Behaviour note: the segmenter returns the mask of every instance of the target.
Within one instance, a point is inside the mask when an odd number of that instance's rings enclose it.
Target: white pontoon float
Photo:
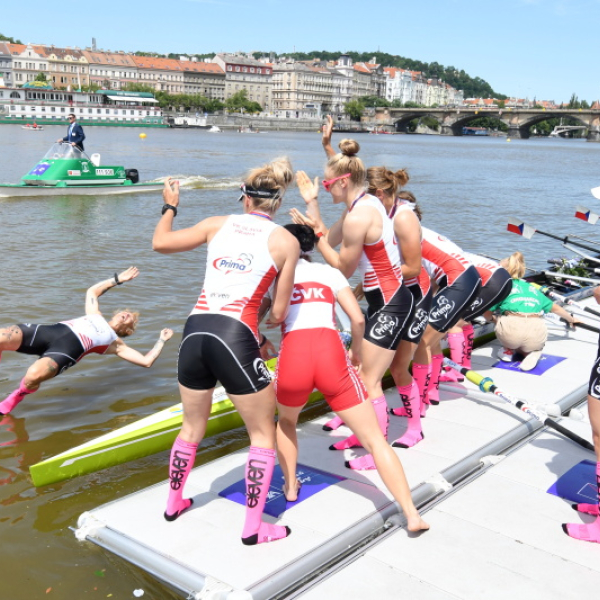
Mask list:
[[[562,533],[561,522],[587,522],[565,500],[545,492],[560,476],[584,459],[595,460],[592,453],[491,395],[484,396],[468,383],[443,385],[440,405],[430,408],[423,422],[425,439],[411,450],[397,450],[413,489],[413,497],[432,529],[417,537],[407,533],[401,513],[384,489],[376,471],[354,472],[344,467],[344,461],[366,451],[329,452],[329,445],[350,433],[345,427],[330,433],[322,431],[323,417],[302,425],[299,431],[299,469],[303,469],[303,490],[309,490],[322,473],[334,479],[324,489],[289,507],[277,521],[292,528],[289,539],[249,548],[239,542],[245,507],[218,494],[243,478],[246,451],[237,452],[192,470],[186,486],[186,495],[194,498],[194,507],[171,524],[162,518],[168,491],[167,481],[84,513],[79,519],[76,537],[88,540],[140,567],[188,598],[218,600],[293,598],[321,599],[410,598],[447,600],[461,598],[557,599],[595,597],[600,586],[600,545],[573,540]],[[496,367],[496,341],[474,351],[473,369],[492,378],[504,391],[536,404],[557,404],[564,413],[585,398],[590,367],[596,355],[597,334],[582,330],[572,331],[552,329],[543,356],[563,358],[541,375]],[[590,422],[557,417],[559,422],[591,441]],[[389,441],[397,438],[403,431],[405,419],[390,416]],[[281,501],[280,482],[274,477],[268,506]],[[400,405],[394,389],[386,391],[389,406]]]

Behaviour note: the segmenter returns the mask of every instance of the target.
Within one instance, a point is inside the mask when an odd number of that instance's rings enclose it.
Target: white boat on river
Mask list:
[[[484,394],[468,383],[443,385],[440,406],[431,406],[423,423],[425,440],[409,450],[395,449],[401,458],[417,505],[432,529],[416,537],[404,530],[404,519],[375,471],[354,472],[344,467],[344,461],[366,451],[329,452],[329,444],[348,435],[346,427],[326,434],[322,429],[324,416],[299,427],[299,477],[304,482],[299,501],[285,506],[276,470],[266,509],[278,517],[265,517],[291,527],[292,536],[272,544],[248,548],[239,541],[245,506],[220,494],[242,480],[246,451],[237,452],[193,469],[186,485],[186,494],[194,499],[193,507],[173,523],[162,518],[168,491],[167,481],[81,514],[76,535],[81,540],[88,540],[142,568],[188,598],[219,600],[297,598],[316,600],[336,598],[500,599],[565,598],[594,597],[600,586],[600,546],[571,539],[560,529],[563,522],[587,522],[588,517],[574,512],[567,501],[546,491],[578,463],[595,455],[491,394]],[[493,380],[508,393],[538,405],[558,405],[564,414],[584,400],[598,335],[581,329],[574,331],[552,327],[541,364],[552,364],[541,374],[508,369],[495,358],[499,342],[489,342],[474,351],[472,369]],[[558,422],[591,441],[589,421],[557,417]],[[400,436],[406,424],[403,418],[391,417],[389,440]],[[386,392],[389,407],[400,405],[396,390]]]

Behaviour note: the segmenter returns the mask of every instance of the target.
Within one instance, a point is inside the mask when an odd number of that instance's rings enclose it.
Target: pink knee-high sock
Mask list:
[[[373,407],[375,411],[379,426],[384,437],[387,437],[389,418],[387,405],[384,394],[372,400]],[[354,470],[370,470],[377,469],[372,454],[368,454],[361,457],[344,462],[346,466]],[[351,441],[359,444],[358,448],[363,446],[353,434],[354,440]],[[350,440],[350,438],[346,439],[342,443]],[[349,447],[358,447],[354,445]]]
[[[430,383],[431,364],[420,364],[412,362],[412,372],[413,378],[417,385],[419,390],[421,401],[421,417],[425,417],[426,410],[429,403],[428,400],[428,390]]]
[[[424,438],[421,425],[420,408],[420,396],[417,385],[414,381],[410,385],[399,388],[401,398],[407,412],[408,424],[407,431],[399,438],[391,444],[395,447],[408,448],[414,446]]]
[[[27,395],[35,392],[37,390],[29,390],[25,385],[25,378],[23,378],[20,383],[19,389],[15,390],[0,403],[0,414],[9,414],[24,398]]]
[[[430,383],[428,390],[429,403],[433,405],[439,404],[439,380],[444,356],[441,354],[432,356],[431,368]]]
[[[172,521],[178,518],[180,514],[192,505],[193,501],[190,499],[183,499],[182,496],[184,487],[189,474],[193,467],[198,444],[186,442],[179,437],[177,437],[172,447],[169,463],[169,494],[167,502],[167,507],[164,516],[167,521]]]
[[[340,426],[344,425],[344,421],[338,416],[336,415],[335,417],[331,419],[323,425],[323,430],[328,431],[337,430]]]
[[[273,541],[287,537],[291,531],[288,527],[271,524],[262,521],[262,517],[267,498],[275,464],[276,450],[251,446],[249,452],[245,470],[246,492],[246,516],[242,536],[242,543],[246,545],[254,545]]]
[[[462,364],[464,356],[465,339],[462,331],[455,333],[449,333],[447,337],[448,346],[450,350],[450,358],[458,364]],[[464,381],[464,377],[453,369],[446,367],[445,366],[441,373],[439,381],[442,382],[453,382]]]
[[[600,543],[600,516],[597,515],[594,521],[589,524],[576,524],[570,523],[562,525],[563,529],[569,536],[580,540],[598,543]],[[600,503],[600,461],[596,465],[596,480],[598,499]]]
[[[464,347],[462,363],[461,363],[464,368],[471,369],[471,358],[473,349],[474,341],[474,329],[473,325],[469,323],[463,328],[464,342]]]
[[[372,400],[373,408],[374,408],[379,426],[384,436],[387,437],[389,418],[385,396],[382,395]],[[356,436],[353,434],[348,437],[330,446],[330,450],[343,450],[351,448],[359,448],[363,447],[362,445]]]

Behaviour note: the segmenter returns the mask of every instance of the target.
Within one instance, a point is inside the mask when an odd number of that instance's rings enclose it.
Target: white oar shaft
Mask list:
[[[600,259],[596,257],[591,256],[572,246],[568,244],[563,244],[563,247],[568,250],[573,252],[577,254],[588,261],[600,264]]]
[[[565,279],[568,279],[576,281],[580,281],[595,284],[600,284],[600,279],[596,279],[570,275],[566,274],[549,271],[543,271],[543,275],[544,274],[550,277]]]

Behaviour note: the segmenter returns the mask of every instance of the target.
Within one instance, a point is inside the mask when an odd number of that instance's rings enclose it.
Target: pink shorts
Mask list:
[[[367,397],[366,389],[356,370],[350,363],[337,331],[324,328],[295,330],[283,336],[275,376],[275,389],[278,402],[284,406],[301,407],[307,402],[310,394],[315,388],[322,392],[332,410],[337,412],[351,408],[365,401]]]

